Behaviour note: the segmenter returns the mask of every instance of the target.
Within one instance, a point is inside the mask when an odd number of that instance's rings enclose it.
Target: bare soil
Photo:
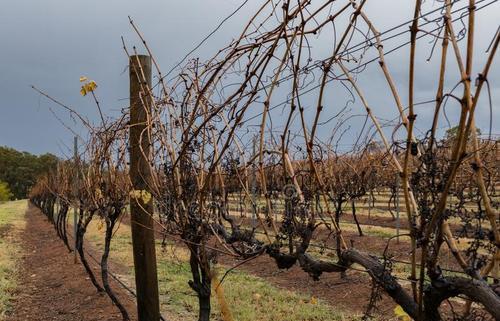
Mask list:
[[[23,256],[20,260],[20,268],[17,287],[13,304],[13,313],[7,317],[6,321],[40,321],[49,320],[72,321],[117,321],[122,320],[120,313],[104,293],[98,293],[89,280],[85,271],[81,264],[74,264],[73,254],[69,253],[44,215],[35,207],[31,205],[25,214],[26,220],[26,227],[20,238]],[[131,314],[132,320],[136,320],[134,299],[113,280],[112,287]],[[96,273],[98,268],[94,266]]]

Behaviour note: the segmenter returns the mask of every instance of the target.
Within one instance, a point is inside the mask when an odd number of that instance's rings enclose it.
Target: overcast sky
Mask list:
[[[54,116],[48,108],[53,109],[64,117],[59,108],[32,90],[29,86],[34,85],[93,119],[97,119],[95,107],[89,97],[80,96],[79,76],[85,76],[97,81],[99,98],[106,112],[112,112],[128,105],[128,85],[127,58],[123,51],[120,37],[124,36],[127,44],[141,46],[130,27],[127,16],[131,16],[146,37],[163,71],[167,71],[173,66],[223,19],[236,9],[244,0],[171,0],[167,1],[93,0],[82,1],[54,0],[2,0],[0,38],[0,144],[38,154],[48,152],[63,155],[72,141],[71,134]],[[413,0],[369,0],[366,9],[381,31],[412,17]],[[203,46],[193,56],[208,58],[240,32],[245,21],[263,1],[250,0],[238,14],[233,17]],[[496,3],[478,13],[477,41],[479,49],[476,56],[479,67],[486,57],[484,51],[494,35],[500,19],[500,5]],[[490,78],[494,103],[494,119],[499,117],[500,75],[498,56]],[[397,81],[406,82],[407,66],[396,57],[391,66]],[[488,121],[489,115],[487,104],[482,104],[478,113],[478,122],[481,127]],[[434,87],[424,80],[417,83],[417,90],[432,91]],[[420,62],[418,70],[426,70],[425,62]],[[371,80],[368,71],[365,85]],[[498,132],[500,127],[494,126],[494,132]]]

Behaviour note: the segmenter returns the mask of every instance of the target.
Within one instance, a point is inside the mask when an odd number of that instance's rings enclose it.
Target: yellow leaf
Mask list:
[[[130,197],[136,199],[141,199],[143,203],[147,203],[151,200],[152,196],[151,195],[148,191],[144,190],[131,190],[129,194]]]
[[[95,90],[97,87],[97,83],[96,85],[95,81],[91,80],[88,84],[85,85],[87,90],[87,91],[91,92]]]
[[[394,308],[394,312],[396,316],[397,316],[399,320],[406,321],[411,321],[411,320],[410,316],[406,313],[400,305],[398,305]]]
[[[137,198],[141,197],[141,191],[139,190],[132,190],[131,192],[130,190],[129,196],[133,198]]]
[[[84,83],[81,88],[80,92],[82,96],[86,96],[89,92],[93,92],[97,87],[97,85],[95,81],[91,80],[87,83]],[[85,76],[81,77],[80,76],[80,81],[83,82],[87,81],[87,77],[83,77]]]
[[[313,295],[310,300],[310,304],[315,305],[318,303],[317,297],[316,299]]]
[[[151,194],[145,190],[142,190],[141,193],[143,195],[141,195],[143,203],[148,203],[151,199]]]
[[[99,199],[101,199],[103,196],[102,192],[100,188],[97,188],[96,191],[96,197]]]

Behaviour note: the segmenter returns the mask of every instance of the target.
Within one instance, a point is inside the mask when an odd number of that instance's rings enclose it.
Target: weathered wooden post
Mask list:
[[[258,202],[259,200],[257,196],[257,165],[256,167],[255,162],[254,160],[252,167],[253,172],[252,175],[252,199],[253,203],[252,220],[252,227],[256,227],[257,225],[256,219],[258,208]],[[255,157],[256,153],[256,149],[257,141],[258,136],[256,134],[253,138],[252,143],[253,152],[252,157]]]
[[[399,196],[400,198],[400,192],[399,188],[400,184],[400,177],[399,173],[397,173],[396,178],[396,211],[397,215],[396,220],[397,243],[399,244],[400,238],[400,201]],[[410,224],[411,224],[411,222],[407,222]]]
[[[131,197],[130,207],[131,213],[131,223],[136,285],[138,318],[139,321],[160,321],[158,287],[153,216],[153,201],[140,197]],[[130,139],[129,143],[130,153],[130,177],[134,191],[148,191],[151,174],[148,159],[144,156],[150,154],[150,139],[146,129],[147,114],[151,112],[151,97],[146,89],[151,87],[151,57],[143,55],[130,56],[129,66],[130,86]]]
[[[74,247],[74,263],[77,264],[78,262],[77,239],[77,224],[78,208],[79,200],[77,196],[79,187],[79,169],[78,146],[78,138],[76,135],[74,138],[74,165],[76,169],[76,173],[74,187],[73,185],[75,196],[75,202],[73,210],[73,225]]]

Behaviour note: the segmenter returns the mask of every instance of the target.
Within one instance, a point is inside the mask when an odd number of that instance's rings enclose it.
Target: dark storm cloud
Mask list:
[[[71,142],[71,133],[58,122],[48,109],[50,107],[59,112],[58,107],[41,97],[29,87],[33,84],[92,119],[98,119],[95,107],[88,97],[81,97],[79,93],[79,77],[85,75],[99,83],[98,94],[106,112],[112,112],[127,104],[128,73],[122,73],[127,63],[127,58],[123,51],[120,37],[123,35],[130,45],[139,45],[138,39],[132,32],[128,22],[128,15],[132,16],[145,34],[163,69],[171,68],[206,32],[237,7],[238,3],[234,1],[78,1],[46,0],[42,1],[26,0],[3,0],[0,12],[0,41],[1,45],[0,56],[0,144],[37,153],[49,151],[60,154],[60,145]],[[231,39],[231,33],[214,38],[212,48],[201,49],[201,53],[211,53]],[[66,116],[69,125],[73,125]]]
[[[48,108],[61,112],[56,106],[40,96],[29,87],[33,84],[92,119],[98,120],[94,104],[88,98],[79,96],[79,77],[84,75],[98,82],[98,96],[106,112],[113,113],[127,105],[128,73],[124,72],[127,60],[122,48],[120,36],[124,36],[128,44],[139,44],[128,23],[128,14],[137,22],[164,71],[168,70],[225,17],[240,5],[242,1],[230,0],[135,1],[111,0],[104,1],[32,0],[3,0],[0,15],[1,24],[0,33],[0,144],[36,153],[50,152],[61,154],[65,149],[64,144],[71,142],[71,134],[51,113]],[[412,1],[369,0],[366,10],[381,31],[407,19],[412,16]],[[262,1],[249,1],[247,5],[195,54],[206,59],[231,40],[241,30],[243,23],[255,10]],[[486,56],[484,52],[498,24],[500,6],[496,4],[478,14],[476,67],[480,66]],[[403,50],[387,60],[406,102],[407,66],[407,51]],[[431,95],[433,89],[437,63],[435,59],[428,63],[420,62],[417,69],[420,74],[429,73],[428,77],[417,77],[416,90],[424,96]],[[377,94],[382,86],[366,86],[373,80],[369,71],[361,81],[367,94],[377,106],[377,113],[384,114],[388,101]],[[494,117],[498,115],[498,81],[500,70],[497,63],[491,71],[491,81],[494,97]],[[482,128],[488,122],[489,114],[486,102],[482,100],[477,117],[478,123]],[[73,125],[66,116],[65,121]]]

